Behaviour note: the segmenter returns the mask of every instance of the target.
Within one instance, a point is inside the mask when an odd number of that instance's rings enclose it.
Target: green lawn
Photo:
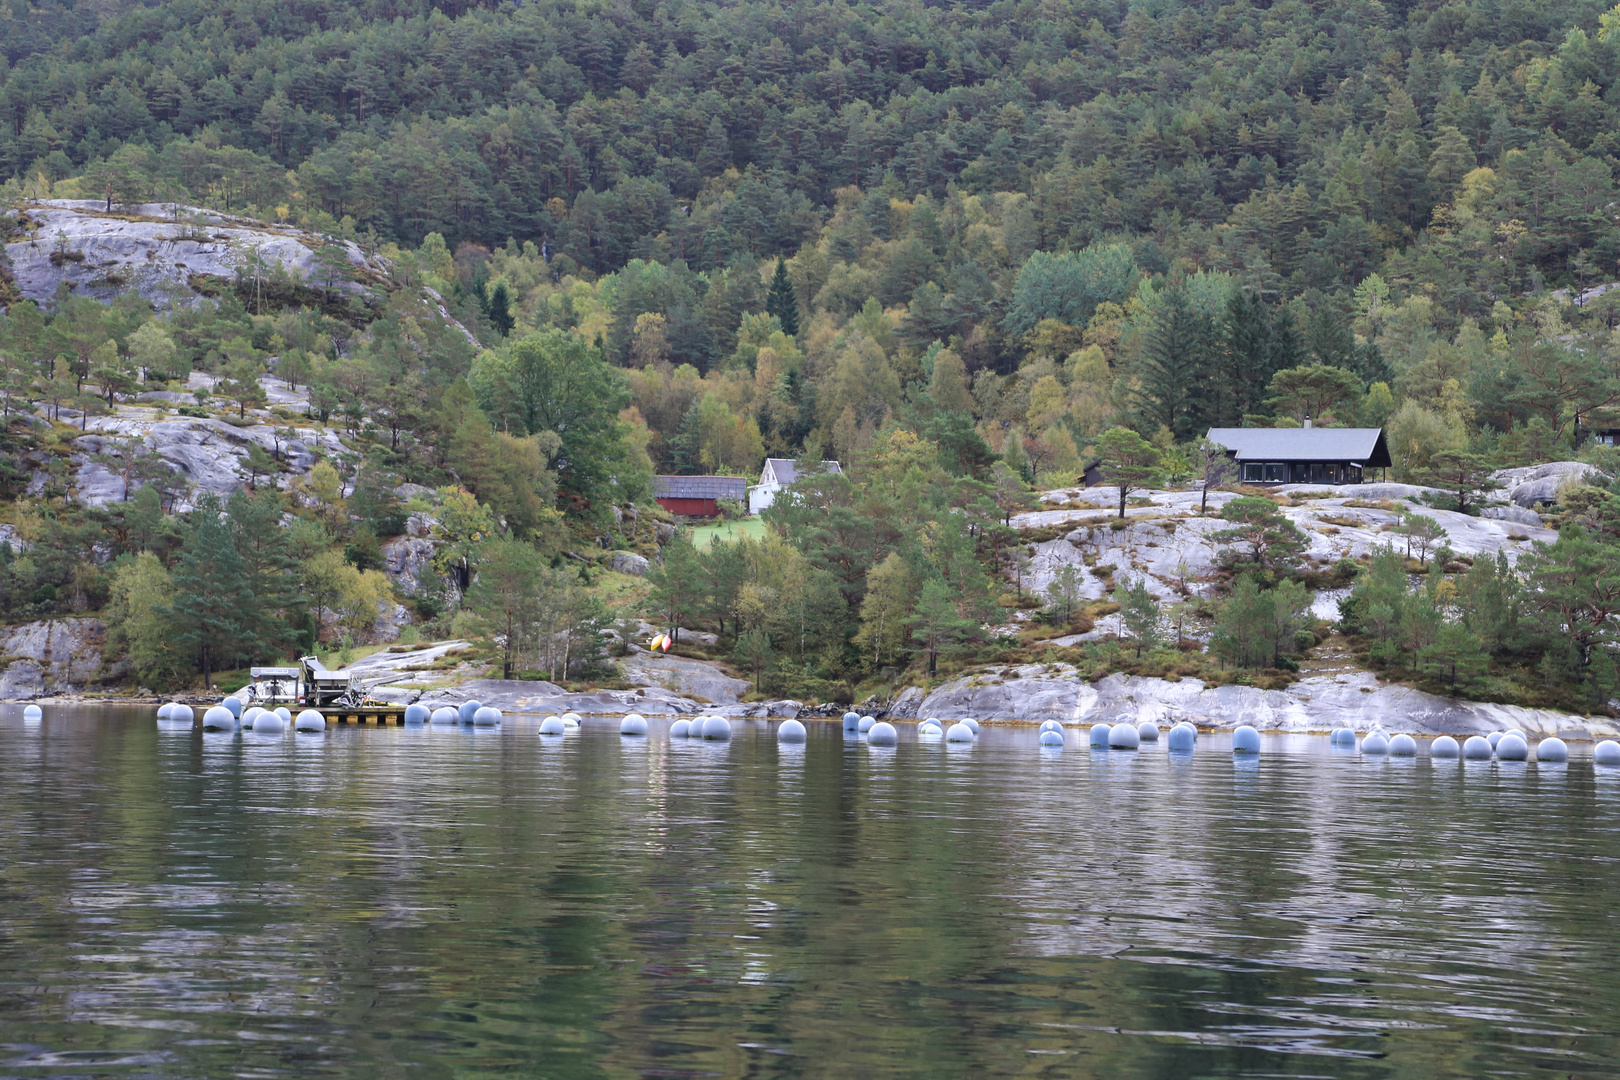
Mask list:
[[[712,525],[695,526],[692,530],[693,544],[699,549],[705,549],[717,539],[729,542],[745,537],[749,537],[758,540],[763,538],[766,530],[763,522],[756,517],[745,518]]]

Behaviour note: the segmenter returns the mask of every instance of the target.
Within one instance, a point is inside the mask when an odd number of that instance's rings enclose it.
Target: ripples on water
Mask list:
[[[1088,751],[1078,730],[1064,752],[1038,749],[1034,728],[986,732],[978,743],[869,747],[817,723],[806,747],[778,747],[767,724],[742,723],[732,744],[622,739],[608,720],[562,738],[537,738],[532,718],[509,719],[502,729],[354,728],[271,738],[159,729],[145,711],[61,710],[30,726],[9,706],[0,727],[0,1076],[384,1075],[389,1076],[1347,1076],[1608,1075],[1617,1071],[1620,982],[1614,971],[1618,776],[1597,776],[1584,757],[1565,766],[1365,759],[1313,737],[1273,737],[1260,760],[1234,760],[1224,739],[1204,736],[1195,755]]]

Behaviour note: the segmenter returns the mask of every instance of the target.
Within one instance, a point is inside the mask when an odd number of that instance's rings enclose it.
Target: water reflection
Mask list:
[[[814,722],[805,746],[777,744],[772,724],[738,723],[731,742],[674,739],[655,721],[646,739],[621,739],[616,721],[588,720],[582,732],[539,738],[532,718],[511,717],[497,729],[339,727],[311,734],[201,733],[131,713],[51,711],[41,729],[1,710],[0,724],[0,983],[8,1017],[0,1068],[12,1075],[448,1075],[508,1072],[564,1077],[651,1075],[1305,1075],[1430,1077],[1612,1072],[1620,988],[1603,940],[1620,874],[1614,856],[1620,770],[1594,769],[1581,750],[1568,766],[1367,758],[1306,737],[1267,737],[1260,756],[1232,756],[1229,739],[1202,735],[1194,753],[1095,751],[1038,747],[1035,729],[985,730],[975,743],[920,742],[904,727],[899,747],[876,747]]]

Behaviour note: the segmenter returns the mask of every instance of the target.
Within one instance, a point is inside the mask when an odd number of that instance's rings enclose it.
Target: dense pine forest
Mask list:
[[[1613,450],[1592,437],[1620,420],[1620,253],[1620,12],[1592,2],[1099,3],[468,3],[14,0],[0,8],[0,163],[8,240],[21,243],[42,200],[97,199],[111,212],[152,203],[208,208],[357,245],[391,269],[334,286],[244,272],[199,301],[157,310],[138,296],[26,301],[0,259],[0,391],[8,420],[0,479],[18,546],[0,548],[0,613],[11,620],[102,611],[143,686],[177,685],[260,656],[373,637],[376,608],[404,600],[412,634],[468,634],[512,675],[602,682],[637,616],[717,634],[705,655],[727,659],[765,694],[837,701],[980,663],[1030,660],[1039,635],[1121,614],[1120,638],[1046,653],[1094,676],[1114,669],[1282,680],[1329,629],[1309,615],[1311,589],[1353,586],[1339,626],[1365,663],[1449,692],[1594,707],[1616,693],[1620,501]],[[1498,468],[1577,459],[1600,467],[1553,508],[1560,539],[1518,560],[1386,557],[1329,568],[1308,566],[1275,501],[1250,491],[1224,506],[1230,559],[1175,612],[1123,579],[1108,604],[1079,605],[1073,578],[1023,589],[1032,535],[1009,524],[1043,490],[1072,486],[1093,462],[1138,488],[1223,483],[1200,440],[1206,428],[1293,424],[1386,427],[1399,479],[1436,488],[1436,507],[1473,513]],[[265,413],[263,375],[307,390],[308,408],[265,421],[329,429],[344,448],[303,473],[270,456],[221,504],[161,468],[135,443],[98,445],[96,462],[126,478],[125,501],[91,507],[74,498],[75,439],[145,390],[184,388],[192,371],[218,379],[196,416]],[[698,547],[649,501],[654,473],[756,475],[765,456],[844,463],[765,514],[766,537]],[[381,578],[379,549],[419,514],[432,521],[432,564],[409,597]],[[612,548],[652,557],[646,582],[626,584],[602,562]],[[1183,619],[1203,623],[1208,650],[1183,648]],[[1408,514],[1406,553],[1429,519]]]

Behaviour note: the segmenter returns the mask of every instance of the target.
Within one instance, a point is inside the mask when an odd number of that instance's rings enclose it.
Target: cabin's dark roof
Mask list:
[[[1307,462],[1350,462],[1370,467],[1387,467],[1392,464],[1383,431],[1379,428],[1338,429],[1332,428],[1213,428],[1208,431],[1208,439],[1233,451],[1236,461]]]
[[[747,480],[741,477],[660,475],[655,477],[655,498],[700,499],[731,498],[741,500],[747,499]]]
[[[766,459],[766,465],[779,483],[785,486],[793,484],[797,478],[796,461],[792,459]],[[841,473],[841,467],[836,460],[823,460],[822,465],[824,471],[830,473]]]

